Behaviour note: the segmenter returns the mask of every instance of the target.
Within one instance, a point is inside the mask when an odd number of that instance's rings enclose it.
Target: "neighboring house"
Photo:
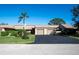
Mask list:
[[[60,23],[59,28],[64,34],[75,34],[76,32],[76,28],[72,26],[65,24],[61,24]]]

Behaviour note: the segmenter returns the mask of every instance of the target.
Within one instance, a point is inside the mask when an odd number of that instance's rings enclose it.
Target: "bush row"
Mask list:
[[[18,31],[10,30],[9,31],[1,32],[1,36],[17,36]]]
[[[21,37],[23,39],[27,39],[28,37],[28,32],[25,30],[7,30],[9,31],[1,32],[1,36],[10,36]]]

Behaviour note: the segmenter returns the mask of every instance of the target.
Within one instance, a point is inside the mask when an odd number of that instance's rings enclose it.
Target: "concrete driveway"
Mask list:
[[[0,44],[0,55],[57,55],[55,54],[60,55],[79,55],[79,44]]]
[[[36,35],[36,38],[34,43],[37,44],[78,44],[79,42],[79,40],[77,39],[72,38],[67,36],[59,36],[47,35]]]

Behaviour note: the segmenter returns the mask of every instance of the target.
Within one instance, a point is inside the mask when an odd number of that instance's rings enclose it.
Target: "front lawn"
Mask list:
[[[21,37],[9,36],[0,36],[0,44],[10,44],[8,43],[13,44],[26,44],[33,43],[35,40],[35,35],[29,35],[29,39],[22,39]]]
[[[75,36],[69,36],[69,37],[79,40],[79,37]]]

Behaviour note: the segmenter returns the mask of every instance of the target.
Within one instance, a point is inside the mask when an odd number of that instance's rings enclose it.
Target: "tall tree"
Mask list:
[[[71,11],[73,16],[72,21],[74,22],[74,26],[78,28],[79,28],[79,5],[75,6],[71,9]]]
[[[27,17],[28,18],[29,17],[27,13],[28,12],[22,12],[20,16],[19,17],[18,23],[22,21],[23,21],[23,25],[25,25],[25,21]],[[23,28],[24,30],[24,27]]]
[[[48,24],[49,25],[54,25],[65,24],[66,22],[61,18],[53,18],[55,19],[51,19]]]

